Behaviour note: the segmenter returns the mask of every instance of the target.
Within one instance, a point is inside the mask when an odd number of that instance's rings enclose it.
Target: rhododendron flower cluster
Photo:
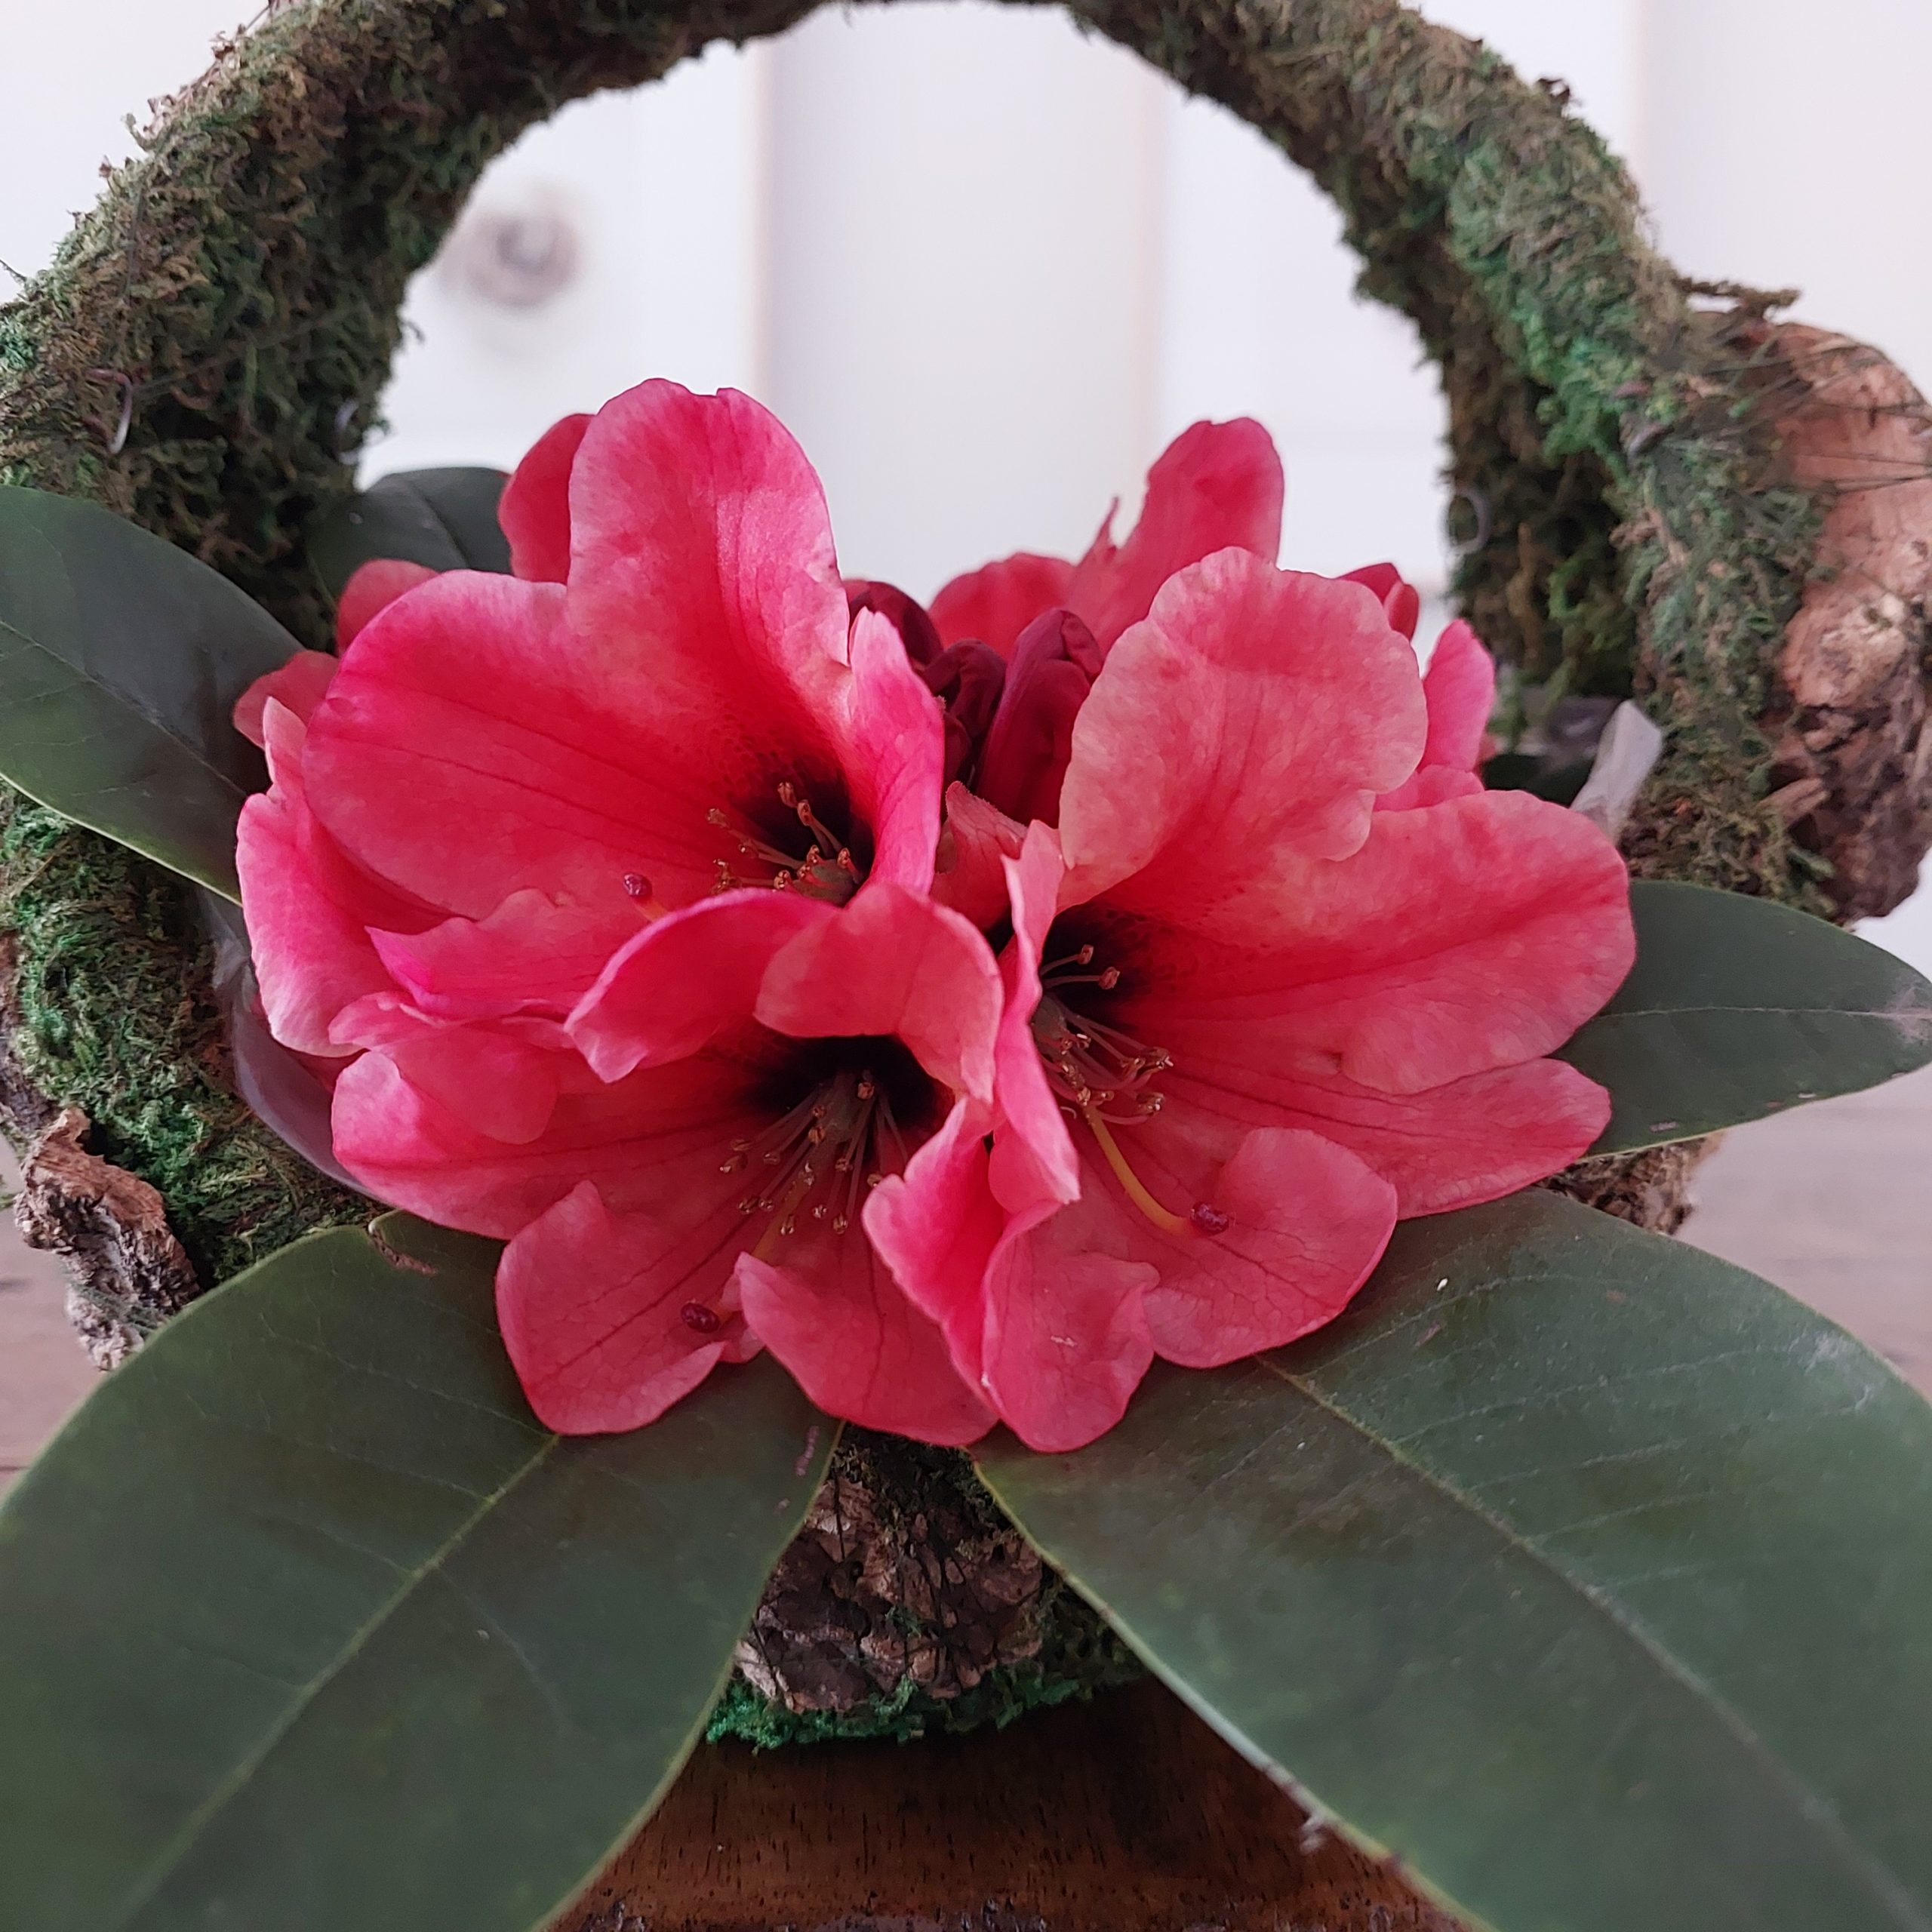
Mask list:
[[[1607,1117],[1602,1091],[1548,1054],[1616,988],[1632,952],[1624,869],[1588,821],[1475,776],[1494,674],[1466,626],[1447,631],[1424,678],[1411,648],[1417,598],[1386,565],[1336,580],[1277,570],[1282,477],[1257,425],[1197,425],[1156,464],[1136,528],[1073,561],[1020,555],[954,581],[925,609],[891,585],[841,577],[819,481],[783,429],[751,400],[649,383],[544,437],[504,494],[511,577],[368,565],[341,598],[338,656],[306,653],[248,694],[237,721],[266,749],[272,786],[244,811],[239,868],[266,1019],[331,1084],[337,1158],[375,1195],[438,1222],[503,1239],[497,1299],[504,1340],[537,1414],[567,1432],[645,1424],[723,1364],[769,1349],[832,1414],[934,1442],[966,1443],[1002,1420],[1035,1447],[1075,1447],[1116,1421],[1153,1357],[1204,1367],[1285,1343],[1334,1317],[1368,1276],[1397,1219],[1489,1199],[1555,1171],[1588,1147]]]

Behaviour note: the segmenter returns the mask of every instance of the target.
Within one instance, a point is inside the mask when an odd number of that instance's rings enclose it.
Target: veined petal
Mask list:
[[[1292,860],[1340,858],[1359,848],[1367,834],[1375,799],[1414,771],[1426,737],[1421,679],[1411,651],[1362,586],[1280,571],[1244,551],[1225,550],[1168,580],[1149,616],[1116,642],[1074,727],[1072,756],[1062,792],[1060,830],[1071,876],[1063,898],[1074,903],[1104,894],[1115,907],[1239,943],[1275,922],[1279,875]]]
[[[1049,600],[1075,609],[1091,626],[1103,651],[1149,613],[1161,586],[1177,572],[1230,546],[1248,552],[1272,566],[1279,551],[1284,485],[1279,458],[1266,429],[1250,418],[1222,423],[1198,422],[1177,437],[1150,469],[1141,516],[1126,541],[1116,547],[1110,536],[1112,515],[1073,572],[1063,595]]]
[[[1471,771],[1479,761],[1484,737],[1495,703],[1496,675],[1494,660],[1467,622],[1456,619],[1445,627],[1431,656],[1423,681],[1428,715],[1428,737],[1423,760],[1423,768],[1439,767]]]
[[[764,1026],[796,1038],[891,1035],[900,1039],[936,1081],[989,1104],[992,1097],[994,1045],[1003,1000],[999,968],[981,935],[961,916],[900,885],[867,885],[832,918],[807,927],[773,957],[756,1001],[756,1017]]]
[[[565,417],[543,433],[524,457],[505,488],[498,507],[498,521],[509,542],[512,574],[527,580],[563,583],[569,575],[571,538],[569,486],[571,468],[592,418],[584,413]]]
[[[1420,594],[1401,576],[1395,565],[1385,561],[1367,565],[1344,574],[1343,580],[1358,583],[1370,589],[1381,602],[1389,624],[1412,643],[1420,616]]]
[[[531,1404],[546,1426],[567,1435],[625,1431],[648,1424],[700,1383],[718,1362],[747,1360],[758,1348],[737,1307],[731,1280],[737,1230],[710,1211],[670,1223],[654,1214],[611,1213],[593,1183],[585,1182],[515,1235],[498,1265],[496,1305],[506,1345]]]
[[[997,924],[1007,911],[1007,888],[1002,861],[1020,854],[1027,828],[959,783],[953,783],[946,792],[944,830],[940,844],[940,863],[932,887],[933,897],[983,931]]]
[[[839,704],[841,731],[849,752],[848,782],[859,813],[873,829],[875,848],[869,878],[924,893],[933,883],[939,834],[945,756],[945,719],[940,705],[909,660],[897,631],[877,611],[865,611],[853,623],[850,640],[852,668]]]

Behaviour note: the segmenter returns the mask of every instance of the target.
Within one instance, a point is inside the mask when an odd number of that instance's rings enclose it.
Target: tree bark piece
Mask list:
[[[69,1315],[97,1367],[106,1371],[119,1365],[155,1328],[199,1293],[193,1269],[168,1225],[162,1198],[152,1186],[86,1150],[90,1122],[82,1109],[65,1107],[32,1143],[23,1163],[22,1190],[15,1204],[15,1222],[28,1246],[58,1253],[69,1266]]]
[[[652,1821],[552,1929],[555,1932],[1459,1932],[1458,1924],[1423,1899],[1395,1866],[1374,1860],[1321,1829],[1272,1780],[1245,1763],[1165,1689],[1150,1681],[1029,1718],[1023,1736],[989,1730],[900,1746],[876,1741],[762,1754],[737,1744],[702,1749]]]
[[[1775,424],[1790,474],[1825,506],[1815,574],[1786,630],[1778,668],[1786,705],[1773,720],[1776,764],[1772,800],[1801,842],[1832,866],[1824,888],[1841,921],[1889,912],[1916,888],[1920,860],[1932,840],[1932,732],[1927,730],[1927,660],[1932,633],[1932,408],[1901,370],[1876,349],[1841,335],[1797,322],[1762,323],[1749,334],[1766,387],[1760,405]]]

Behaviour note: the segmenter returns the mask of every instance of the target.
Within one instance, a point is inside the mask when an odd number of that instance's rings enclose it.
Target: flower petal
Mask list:
[[[438,574],[429,567],[404,559],[377,558],[358,566],[346,583],[337,601],[335,622],[335,639],[337,653],[343,651],[380,612],[404,595]]]
[[[940,1327],[911,1303],[884,1261],[857,1229],[838,1235],[801,1230],[772,1263],[747,1253],[739,1261],[736,1278],[746,1317],[758,1338],[789,1370],[809,1398],[828,1413],[868,1427],[949,1447],[975,1441],[992,1426],[994,1417],[954,1367]]]
[[[1609,1118],[1610,1098],[1603,1089],[1561,1061],[1538,1060],[1466,1076],[1415,1094],[1391,1094],[1333,1075],[1287,1081],[1263,1078],[1244,1088],[1241,1069],[1227,1069],[1212,1088],[1171,1070],[1163,1080],[1171,1100],[1177,1106],[1241,1123],[1305,1128],[1349,1149],[1397,1189],[1398,1214],[1404,1219],[1493,1201],[1556,1174],[1586,1153]]]
[[[1379,1261],[1396,1220],[1396,1190],[1348,1149],[1312,1133],[1266,1128],[1248,1134],[1214,1177],[1205,1199],[1229,1222],[1224,1233],[1191,1238],[1168,1235],[1147,1224],[1142,1244],[1161,1251],[1160,1283],[1145,1297],[1155,1349],[1164,1358],[1189,1367],[1212,1367],[1292,1341],[1332,1320],[1347,1304]],[[1177,1198],[1186,1198],[1185,1173],[1176,1175],[1151,1149],[1140,1171],[1152,1188],[1182,1183]],[[1185,1155],[1178,1134],[1168,1134],[1166,1152]]]
[[[1389,624],[1412,643],[1420,616],[1420,594],[1403,579],[1394,564],[1384,561],[1364,566],[1344,574],[1343,580],[1363,583],[1380,600]]]
[[[875,845],[869,878],[926,892],[933,881],[940,826],[945,756],[945,718],[941,706],[906,656],[899,635],[886,619],[875,611],[863,611],[853,623],[850,641],[852,668],[841,707],[848,752],[847,777],[860,814],[872,828]]]
[[[945,830],[939,844],[939,865],[932,887],[933,897],[983,931],[997,924],[1007,912],[1007,887],[1001,861],[1020,854],[1026,828],[956,782],[948,786],[945,797]]]
[[[898,1037],[937,1081],[989,1104],[992,1095],[994,1042],[1003,1004],[1000,970],[981,935],[964,918],[901,885],[868,885],[835,916],[804,929],[774,956],[757,999],[756,1018],[773,1030],[798,1038],[883,1035]]]
[[[736,1248],[712,1241],[717,1228],[708,1220],[670,1226],[650,1214],[612,1214],[593,1185],[586,1181],[517,1235],[501,1257],[497,1278],[497,1309],[505,1343],[531,1405],[546,1426],[566,1435],[623,1431],[647,1425],[703,1380],[718,1362],[746,1361],[758,1347],[737,1307],[730,1278]]]
[[[264,709],[271,698],[281,704],[305,725],[321,700],[339,668],[340,659],[329,653],[305,650],[298,651],[280,668],[255,681],[235,703],[232,719],[236,729],[258,747],[265,745]]]
[[[1020,633],[1044,611],[1064,603],[1075,566],[1066,560],[1023,552],[952,580],[931,601],[928,612],[945,645],[973,639],[986,644],[1003,657],[1008,656]]]
[[[595,1080],[574,1052],[554,1055],[559,1096],[542,1131],[514,1141],[491,1137],[478,1121],[414,1084],[391,1054],[371,1051],[350,1063],[335,1084],[332,1118],[335,1150],[346,1169],[378,1197],[441,1224],[507,1239],[585,1180],[594,1182],[614,1211],[672,1212],[688,1204],[743,1228],[736,1207],[743,1188],[719,1171],[731,1140],[760,1131],[769,1120],[748,1105],[743,1071],[702,1056],[608,1085]]]
[[[1146,924],[1133,935],[1140,961],[1121,1000],[1122,1023],[1158,1041],[1189,1077],[1252,1094],[1275,1091],[1272,1083],[1334,1075],[1391,1094],[1410,1094],[1549,1054],[1602,1005],[1626,975],[1635,953],[1626,871],[1614,847],[1588,820],[1521,792],[1498,792],[1458,798],[1423,810],[1380,813],[1362,850],[1347,860],[1286,867],[1278,880],[1279,925],[1266,950],[1238,950]]]
[[[1051,600],[1078,611],[1106,651],[1130,626],[1146,617],[1161,586],[1177,572],[1229,546],[1250,552],[1272,565],[1279,551],[1284,485],[1279,458],[1266,429],[1250,418],[1223,423],[1198,422],[1177,437],[1152,467],[1140,519],[1124,543],[1115,547],[1109,533],[1112,517],[1073,572],[1064,594]]]
[[[1079,1165],[1060,1108],[1048,1080],[1030,1024],[1041,997],[1041,964],[1065,872],[1058,839],[1051,828],[1036,823],[1029,827],[1020,859],[1004,863],[1014,935],[1000,960],[1006,995],[996,1045],[995,1093],[999,1120],[994,1149],[992,1185],[1001,1200],[1016,1212],[1074,1201],[1081,1192]]]
[[[1480,759],[1484,737],[1495,703],[1496,676],[1494,661],[1468,623],[1457,619],[1445,627],[1430,657],[1423,681],[1429,729],[1422,765],[1472,771]]]
[[[646,915],[634,903],[627,917],[614,906],[592,909],[558,902],[537,891],[511,894],[485,920],[452,918],[417,933],[372,931],[370,936],[386,968],[422,1012],[445,1020],[482,1019],[539,1011],[561,1019],[594,984],[615,953],[644,927]]]
[[[795,937],[840,915],[832,905],[792,892],[752,889],[723,894],[669,915],[645,929],[611,960],[568,1023],[571,1037],[600,1078],[617,1080],[640,1066],[660,1065],[697,1051],[724,1027],[750,1017],[772,958]]]
[[[527,580],[563,583],[569,575],[571,543],[569,491],[571,472],[592,417],[580,413],[565,417],[543,433],[524,457],[506,487],[498,506],[497,519],[509,542],[512,574]]]
[[[1072,876],[1063,897],[1071,903],[1106,892],[1111,904],[1235,940],[1275,923],[1278,874],[1292,859],[1338,858],[1359,848],[1368,832],[1374,798],[1409,777],[1425,742],[1427,718],[1414,654],[1362,586],[1280,571],[1244,551],[1225,550],[1168,581],[1148,620],[1119,638],[1078,719],[1061,803],[1061,840]]]

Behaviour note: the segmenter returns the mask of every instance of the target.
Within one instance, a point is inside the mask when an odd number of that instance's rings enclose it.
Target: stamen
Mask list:
[[[719,808],[710,808],[705,814],[707,823],[729,835],[740,857],[751,862],[750,876],[740,876],[728,860],[716,860],[716,892],[754,887],[797,891],[839,904],[845,902],[863,880],[863,872],[850,846],[842,842],[816,812],[812,804],[789,779],[776,787],[778,799],[808,835],[809,844],[802,855],[773,844]]]
[[[828,1226],[834,1234],[844,1234],[857,1217],[861,1189],[883,1180],[882,1164],[904,1165],[909,1153],[888,1098],[870,1069],[838,1073],[789,1111],[756,1142],[734,1142],[732,1161],[755,1153],[758,1166],[771,1170],[759,1193],[739,1203],[740,1213],[766,1214],[770,1219],[750,1252],[767,1262],[776,1258],[785,1239],[798,1232],[801,1223]]]

